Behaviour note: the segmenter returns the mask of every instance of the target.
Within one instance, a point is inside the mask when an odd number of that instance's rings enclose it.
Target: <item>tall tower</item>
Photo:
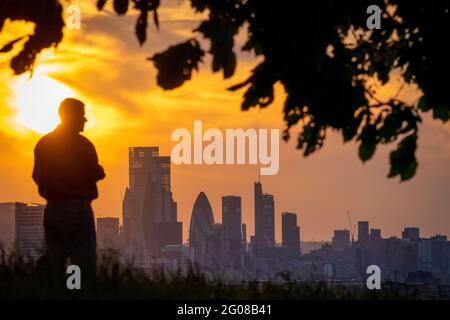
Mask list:
[[[369,243],[369,222],[367,221],[358,221],[358,242],[359,246],[361,246],[366,247]]]
[[[231,195],[222,197],[222,222],[224,226],[227,238],[231,239],[235,239],[241,242],[242,240],[241,223],[242,225],[241,202],[241,197]]]
[[[300,228],[297,224],[297,214],[288,212],[282,212],[282,245],[287,248],[290,257],[299,257],[301,253],[300,248]]]
[[[255,240],[258,242],[264,241],[269,247],[273,247],[275,243],[275,231],[274,218],[275,206],[274,199],[273,195],[263,193],[262,186],[260,182],[256,182],[254,185],[254,197],[255,219]]]
[[[273,247],[275,244],[275,207],[274,199],[273,195],[268,194],[264,194],[263,199],[263,214],[264,236],[267,240],[270,247]]]
[[[242,241],[242,225],[241,202],[241,197],[237,196],[223,196],[222,199],[222,222],[224,230],[225,246],[227,256],[231,258],[235,267],[240,269],[241,261],[241,253],[243,250]]]
[[[160,256],[160,251],[165,245],[172,244],[181,244],[182,240],[182,235],[181,222],[177,222],[177,206],[172,197],[170,181],[170,157],[166,156],[159,156],[159,147],[131,147],[129,150],[129,188],[127,188],[123,205],[124,237],[130,246],[139,252],[144,252],[154,257]]]
[[[254,185],[254,204],[255,226],[255,237],[261,237],[263,234],[264,225],[263,216],[263,195],[262,186],[260,182],[255,182]]]

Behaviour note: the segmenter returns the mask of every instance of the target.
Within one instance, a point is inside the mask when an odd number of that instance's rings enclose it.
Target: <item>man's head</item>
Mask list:
[[[85,107],[84,103],[79,100],[72,98],[65,98],[61,103],[59,109],[59,118],[60,116],[62,126],[65,128],[78,133],[84,131],[84,127],[87,120],[85,116]]]

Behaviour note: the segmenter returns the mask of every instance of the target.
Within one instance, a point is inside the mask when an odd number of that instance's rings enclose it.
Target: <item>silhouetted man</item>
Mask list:
[[[49,277],[60,280],[64,279],[66,262],[70,258],[71,264],[80,266],[82,277],[81,288],[95,279],[96,265],[96,241],[94,219],[90,201],[98,197],[96,182],[105,177],[103,168],[99,165],[95,147],[89,140],[80,134],[84,129],[86,121],[84,104],[76,99],[68,98],[60,103],[59,114],[62,123],[52,132],[42,137],[35,147],[35,160],[33,172],[33,178],[38,186],[39,194],[47,200],[44,216],[45,239],[47,251],[41,262],[49,273]]]

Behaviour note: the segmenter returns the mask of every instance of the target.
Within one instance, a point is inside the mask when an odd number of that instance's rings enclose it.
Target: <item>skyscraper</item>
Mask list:
[[[236,239],[242,242],[241,224],[242,224],[241,201],[241,197],[231,195],[222,197],[222,222],[224,226],[226,237],[230,239]]]
[[[378,241],[382,240],[381,231],[381,229],[370,229],[370,241]]]
[[[216,261],[213,261],[214,253],[214,237],[217,230],[215,227],[214,218],[211,206],[205,193],[201,192],[196,199],[193,207],[190,224],[189,235],[189,247],[194,248],[195,252],[195,261],[198,265],[203,267],[207,266],[208,267],[216,264]]]
[[[403,232],[402,230],[402,239],[407,240],[405,239],[412,240],[419,240],[420,238],[420,229],[417,227],[406,227],[405,227]]]
[[[136,250],[138,254],[143,252],[152,257],[156,257],[160,256],[162,248],[166,245],[174,245],[181,244],[182,240],[182,231],[181,222],[177,222],[177,207],[176,203],[173,199],[170,184],[170,157],[166,156],[159,156],[159,147],[131,147],[129,150],[129,187],[126,191],[123,203],[124,237],[128,246]]]
[[[37,260],[45,251],[43,219],[45,206],[44,205],[20,203],[15,203],[15,234],[16,248],[19,254],[25,259]]]
[[[273,195],[268,194],[264,194],[263,199],[263,235],[268,241],[269,246],[273,247],[275,244],[275,218],[274,220],[275,212],[275,206],[274,199]]]
[[[369,243],[369,222],[367,221],[358,221],[358,244],[361,246],[367,246]]]
[[[254,204],[255,226],[255,237],[262,236],[264,233],[264,226],[263,205],[263,195],[262,186],[260,182],[255,182],[254,185]]]
[[[241,201],[241,197],[237,196],[223,196],[222,199],[222,221],[224,233],[225,245],[227,256],[231,258],[233,262],[235,268],[240,268],[241,254],[243,250],[242,243],[242,224]]]
[[[332,239],[332,246],[334,250],[340,250],[345,249],[350,247],[350,231],[346,229],[342,230],[334,230],[334,235]]]
[[[254,185],[254,197],[255,219],[255,241],[260,243],[265,242],[269,247],[273,247],[275,243],[275,230],[274,217],[275,207],[273,195],[268,194],[264,194],[262,190],[262,186],[260,182],[256,182]]]
[[[300,228],[297,224],[297,214],[288,212],[282,212],[282,245],[288,249],[288,253],[289,257],[297,257],[301,255],[300,248]]]

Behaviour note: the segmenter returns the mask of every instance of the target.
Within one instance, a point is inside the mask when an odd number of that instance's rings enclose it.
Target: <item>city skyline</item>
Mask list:
[[[162,154],[169,155],[174,143],[170,141],[170,134],[177,128],[191,128],[194,120],[202,120],[205,128],[284,128],[282,111],[285,94],[280,86],[275,85],[275,101],[270,108],[240,111],[241,92],[229,92],[225,88],[246,78],[259,60],[249,53],[237,52],[239,63],[234,78],[224,81],[222,75],[212,73],[208,65],[202,65],[195,77],[180,88],[172,91],[164,91],[155,85],[156,71],[151,63],[146,64],[146,58],[174,43],[190,37],[190,30],[198,25],[200,18],[189,7],[188,3],[169,0],[161,7],[160,20],[165,27],[158,31],[152,26],[148,26],[152,39],[140,48],[133,36],[133,16],[113,17],[105,13],[98,13],[94,3],[79,0],[83,15],[81,30],[67,30],[64,38],[57,50],[49,49],[39,55],[33,77],[12,75],[8,66],[9,58],[17,53],[17,48],[1,56],[0,87],[0,103],[3,107],[0,112],[0,144],[2,151],[0,162],[0,175],[4,183],[0,187],[0,201],[44,202],[39,196],[31,178],[33,147],[42,134],[49,131],[58,123],[56,111],[60,100],[68,96],[76,96],[87,103],[88,126],[85,133],[98,148],[99,156],[107,175],[105,180],[99,183],[99,198],[93,205],[97,216],[121,216],[121,193],[128,184],[127,169],[127,148],[131,145],[158,145]],[[357,158],[357,143],[342,145],[342,138],[332,131],[327,132],[327,140],[322,150],[307,158],[303,158],[301,151],[296,150],[296,132],[294,127],[290,143],[280,142],[280,168],[277,175],[262,177],[266,192],[276,195],[278,209],[275,214],[276,240],[281,242],[281,210],[297,212],[304,231],[301,238],[309,240],[330,240],[334,228],[345,228],[347,224],[346,211],[351,211],[354,220],[370,220],[389,234],[400,234],[404,220],[421,227],[424,235],[447,233],[450,228],[450,204],[446,194],[450,188],[450,122],[444,125],[425,113],[420,131],[417,156],[419,164],[417,174],[412,180],[403,183],[387,178],[389,151],[393,148],[384,146],[378,148],[372,160],[364,164]],[[250,165],[240,166],[172,165],[173,183],[173,196],[178,202],[179,219],[184,225],[183,235],[187,234],[187,226],[194,201],[200,191],[207,191],[213,210],[220,222],[221,195],[238,194],[242,196],[242,215],[250,235],[254,232],[252,196],[253,182],[257,180],[259,167]],[[0,43],[4,44],[31,29],[28,23],[6,21],[0,36]],[[401,95],[405,100],[414,101],[417,97],[417,89],[406,86]],[[394,79],[382,89],[381,99],[397,91],[397,83]],[[239,35],[236,45],[241,46],[243,36]],[[86,59],[74,59],[79,55]]]
[[[354,282],[364,282],[367,267],[374,265],[383,270],[383,280],[417,285],[425,282],[430,289],[450,282],[450,243],[446,234],[436,234],[430,237],[421,236],[420,227],[405,226],[400,237],[385,235],[381,228],[373,228],[369,220],[354,221],[347,211],[348,229],[335,229],[331,244],[326,242],[308,250],[302,249],[301,235],[303,230],[296,212],[281,211],[282,226],[281,243],[275,241],[276,194],[266,193],[260,178],[253,185],[253,199],[254,203],[253,218],[256,230],[247,238],[246,222],[242,221],[242,197],[235,194],[222,196],[222,221],[218,223],[206,193],[202,191],[197,196],[192,209],[189,221],[188,241],[183,243],[182,222],[178,221],[178,204],[172,193],[170,156],[161,155],[158,146],[138,147],[131,146],[129,150],[128,170],[129,182],[123,201],[123,223],[121,227],[118,218],[111,217],[97,218],[96,227],[99,254],[108,256],[112,254],[123,262],[130,263],[134,267],[151,271],[180,272],[184,274],[193,267],[210,278],[218,276],[234,281],[249,279],[268,280],[285,271],[294,279],[321,280],[334,280]],[[0,220],[6,236],[0,235],[0,244],[8,250],[15,248],[21,257],[37,261],[44,252],[44,232],[43,219],[44,205],[17,203],[0,203]],[[14,238],[10,237],[14,228]]]

